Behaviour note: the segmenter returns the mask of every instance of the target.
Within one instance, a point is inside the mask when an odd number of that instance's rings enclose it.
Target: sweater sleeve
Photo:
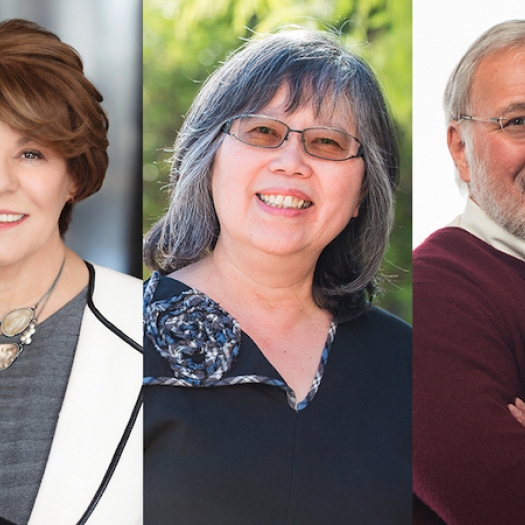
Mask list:
[[[481,250],[466,248],[464,238],[444,251],[440,246],[424,246],[414,256],[414,324],[413,469],[415,494],[429,509],[427,520],[423,511],[414,514],[414,523],[418,525],[435,523],[438,515],[447,525],[515,525],[525,521],[525,503],[523,484],[525,477],[525,428],[512,417],[506,406],[518,396],[523,398],[525,377],[524,353],[525,319],[523,308],[525,288],[523,279],[496,262],[494,257],[485,259]]]

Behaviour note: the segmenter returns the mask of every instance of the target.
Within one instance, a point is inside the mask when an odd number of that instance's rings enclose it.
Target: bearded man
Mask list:
[[[522,423],[525,393],[525,20],[503,22],[488,30],[470,47],[451,75],[445,93],[448,146],[459,176],[469,189],[465,212],[450,225],[432,234],[414,253],[414,388],[413,395],[415,524],[480,525],[514,525],[525,522],[525,428]]]

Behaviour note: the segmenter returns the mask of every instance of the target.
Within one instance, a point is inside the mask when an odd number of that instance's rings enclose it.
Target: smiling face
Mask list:
[[[499,123],[463,121],[461,125],[470,127],[464,135],[464,145],[457,141],[451,140],[451,151],[456,160],[461,178],[468,184],[470,196],[490,217],[516,236],[525,239],[525,141],[523,137],[516,137],[502,131]],[[474,75],[470,94],[469,113],[477,117],[487,118],[501,116],[508,108],[519,107],[525,108],[525,46],[520,46],[500,51],[485,58],[481,61]]]
[[[22,136],[0,120],[0,246],[0,267],[19,264],[30,259],[41,260],[55,252],[62,242],[59,232],[58,222],[60,214],[66,202],[74,196],[74,186],[67,172],[66,161],[52,150]]]
[[[302,146],[300,133],[291,133],[283,145],[274,149],[258,148],[241,142],[230,135],[225,135],[215,159],[212,176],[212,190],[214,203],[221,229],[216,249],[227,244],[241,249],[246,248],[259,250],[264,253],[278,255],[304,254],[316,261],[320,253],[345,227],[352,218],[357,216],[362,195],[365,166],[363,158],[355,158],[339,162],[320,159],[307,154]],[[287,102],[287,91],[281,88],[271,102],[256,113],[283,121],[292,129],[299,130],[316,126],[326,126],[343,130],[357,137],[357,131],[351,117],[342,118],[338,112],[316,115],[310,106],[302,106],[292,113],[286,112]]]

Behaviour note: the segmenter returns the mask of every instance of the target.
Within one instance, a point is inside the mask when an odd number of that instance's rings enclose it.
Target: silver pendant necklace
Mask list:
[[[65,255],[63,261],[55,279],[50,287],[44,294],[33,306],[29,307],[16,308],[6,313],[0,322],[0,333],[10,338],[20,336],[19,341],[11,343],[0,343],[0,372],[5,370],[10,367],[22,352],[25,345],[29,345],[32,341],[32,337],[35,333],[39,315],[41,314],[58,282],[65,264]],[[40,305],[39,313],[36,312]]]

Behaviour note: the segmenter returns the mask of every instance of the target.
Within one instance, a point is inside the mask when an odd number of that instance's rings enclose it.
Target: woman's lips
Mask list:
[[[276,208],[285,209],[291,209],[300,210],[308,208],[313,205],[312,201],[307,200],[303,198],[298,197],[287,194],[273,194],[256,193],[257,197],[263,202],[268,205]]]

